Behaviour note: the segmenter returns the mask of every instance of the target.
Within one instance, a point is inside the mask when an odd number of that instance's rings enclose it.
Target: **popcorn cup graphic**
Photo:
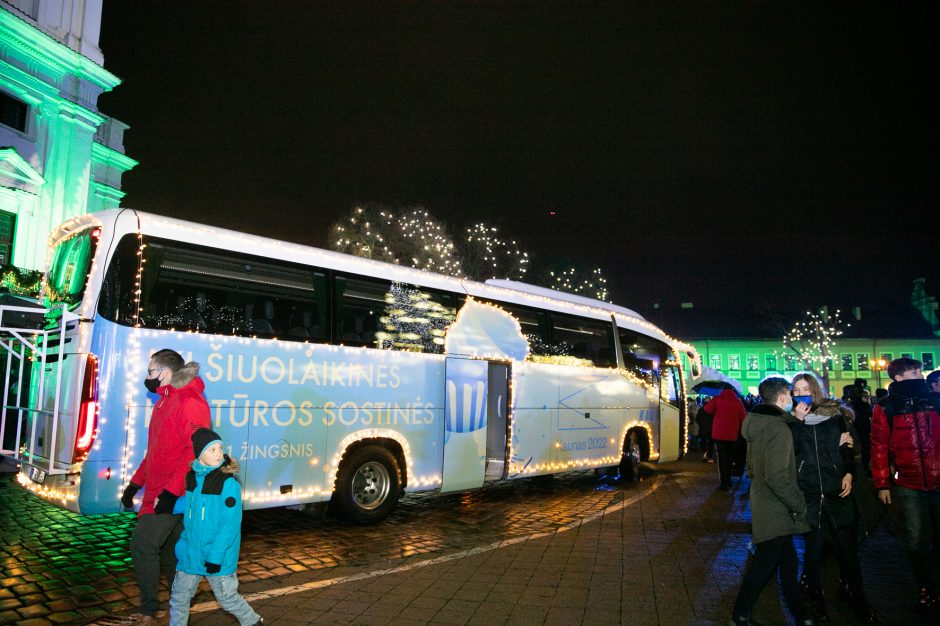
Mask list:
[[[487,365],[485,361],[471,360],[449,362],[446,382],[445,431],[449,433],[468,433],[486,427],[486,395]]]

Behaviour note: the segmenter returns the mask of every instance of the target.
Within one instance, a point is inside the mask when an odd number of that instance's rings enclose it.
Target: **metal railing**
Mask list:
[[[63,304],[58,322],[54,327],[44,327],[45,316],[55,309],[22,306],[0,305],[0,355],[5,355],[5,370],[3,396],[3,414],[0,420],[0,453],[43,470],[48,474],[64,474],[71,459],[60,463],[62,468],[55,467],[59,419],[59,405],[61,389],[62,365],[68,323],[79,321],[79,316],[69,312]],[[46,459],[37,452],[37,423],[41,415],[51,417],[51,439],[48,443],[48,467],[39,467]],[[40,408],[46,392],[45,367],[51,355],[60,365],[56,369],[54,399],[51,411]],[[3,448],[10,414],[16,415],[16,433],[12,449]],[[28,324],[16,325],[12,317],[28,318],[41,316],[41,328],[31,328]],[[24,392],[23,385],[25,376],[38,373],[35,398],[31,396],[29,387]],[[24,441],[23,426],[28,426],[28,440]],[[49,345],[52,336],[58,336],[57,345]],[[10,381],[15,372],[16,376],[15,385]],[[31,400],[37,406],[30,406]]]

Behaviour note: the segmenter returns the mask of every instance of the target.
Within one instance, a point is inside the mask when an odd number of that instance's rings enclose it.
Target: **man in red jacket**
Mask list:
[[[921,373],[922,362],[909,358],[900,358],[891,362],[887,368],[889,376],[894,382],[890,383],[887,396],[874,407],[871,428],[871,459],[873,482],[880,500],[887,505],[895,501],[901,507],[905,529],[905,545],[920,592],[920,603],[924,608],[940,606],[940,589],[937,566],[931,557],[931,545],[936,547],[940,541],[937,531],[940,527],[940,415],[931,401],[926,382]],[[893,487],[889,484],[891,467],[895,468]]]
[[[726,491],[731,487],[731,472],[735,449],[740,431],[741,425],[747,414],[745,407],[733,389],[726,387],[714,398],[704,405],[703,410],[713,417],[711,436],[717,447],[720,482],[719,490]]]
[[[142,487],[144,491],[138,515],[138,522],[130,540],[130,549],[141,595],[139,614],[135,616],[138,623],[153,624],[158,607],[158,588],[161,568],[170,585],[175,574],[176,561],[174,548],[182,530],[181,515],[172,515],[177,498],[185,492],[185,477],[194,458],[191,436],[197,428],[210,428],[210,410],[203,393],[205,383],[198,377],[199,365],[193,362],[184,365],[183,359],[175,350],[163,349],[152,355],[144,383],[149,392],[157,394],[159,399],[154,406],[149,427],[147,449],[144,457],[123,493],[121,503],[126,508],[133,508],[135,495]]]

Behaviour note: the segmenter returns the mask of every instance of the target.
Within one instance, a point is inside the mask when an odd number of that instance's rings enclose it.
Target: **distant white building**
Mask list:
[[[25,269],[44,269],[47,235],[52,227],[72,217],[118,206],[124,194],[120,189],[122,175],[138,163],[124,154],[123,135],[128,126],[99,112],[97,102],[99,95],[116,87],[121,79],[104,69],[99,40],[103,0],[0,0],[0,266],[10,264]]]

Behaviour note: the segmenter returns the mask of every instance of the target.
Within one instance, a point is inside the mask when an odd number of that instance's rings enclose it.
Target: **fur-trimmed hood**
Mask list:
[[[825,399],[812,409],[812,413],[822,416],[828,417],[832,417],[836,415],[842,414],[842,406],[840,402],[834,399]]]
[[[218,469],[223,473],[232,475],[237,474],[240,470],[240,466],[236,458],[232,458],[225,453],[224,458],[222,465]]]
[[[834,399],[825,399],[813,408],[809,414],[805,417],[805,422],[808,426],[820,423],[834,417],[839,416],[845,419],[850,419],[850,411],[845,408],[840,402]]]
[[[198,376],[200,368],[199,364],[195,362],[188,362],[184,366],[174,373],[170,383],[174,388],[179,389],[184,387],[194,380]]]

